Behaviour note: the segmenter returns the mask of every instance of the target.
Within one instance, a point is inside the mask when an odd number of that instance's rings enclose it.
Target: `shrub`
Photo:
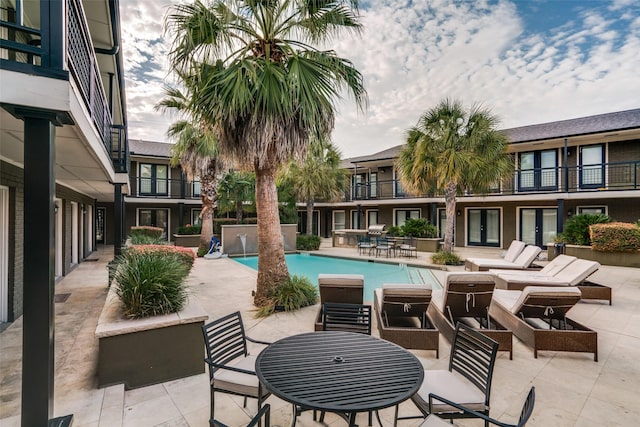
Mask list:
[[[185,275],[186,278],[192,267],[195,259],[195,253],[190,249],[179,246],[159,245],[152,245],[137,245],[129,247],[127,251],[133,253],[153,254],[163,258],[172,258],[177,260],[187,268]]]
[[[387,235],[392,237],[401,235],[401,231],[400,227],[396,226],[390,226],[387,231]]]
[[[607,223],[612,221],[609,216],[602,214],[578,214],[566,221],[564,232],[560,235],[558,240],[568,244],[581,245],[590,245],[591,243],[589,228],[592,224]]]
[[[162,245],[167,243],[163,240],[161,238],[144,234],[132,234],[130,237],[130,243],[133,245]]]
[[[296,249],[301,250],[318,250],[320,246],[321,240],[319,236],[313,235],[300,234],[296,236]]]
[[[179,226],[176,231],[176,234],[181,235],[192,235],[201,234],[201,225],[197,224],[193,225],[188,224],[183,226]]]
[[[131,237],[136,236],[142,235],[154,237],[160,239],[164,231],[164,229],[160,227],[146,226],[132,226],[131,229]]]
[[[617,222],[603,224],[595,224],[590,227],[592,246],[592,250],[607,252],[637,252],[640,248],[640,227],[634,224]]]
[[[458,265],[462,264],[460,257],[456,254],[452,252],[451,253],[443,251],[439,251],[432,255],[431,259],[434,264],[443,265]]]
[[[125,316],[132,318],[139,318],[176,312],[182,309],[187,299],[187,291],[183,283],[188,273],[188,268],[178,257],[164,256],[160,252],[127,250],[119,258],[119,268],[115,274],[116,292],[122,303]]]
[[[403,236],[407,236],[425,238],[433,238],[438,237],[438,230],[436,226],[430,223],[427,219],[423,218],[415,219],[411,218],[406,220],[405,224],[401,228],[401,233]]]
[[[259,310],[257,316],[262,317],[267,316],[275,311],[277,305],[286,311],[293,311],[308,306],[313,305],[317,302],[318,296],[318,289],[312,284],[308,278],[301,276],[293,275],[285,282],[278,286],[273,288],[273,292],[269,296],[270,303]]]
[[[198,248],[197,253],[197,257],[203,257],[208,253],[209,249],[209,245],[207,244],[203,244],[201,243]]]

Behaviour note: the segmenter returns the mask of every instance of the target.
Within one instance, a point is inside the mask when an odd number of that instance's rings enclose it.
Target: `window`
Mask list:
[[[344,230],[345,228],[345,224],[346,220],[345,211],[341,210],[343,211],[334,211],[333,214],[333,230]]]
[[[163,233],[161,238],[166,240],[168,236],[169,218],[169,213],[167,209],[138,209],[138,226],[151,226],[163,228]]]
[[[367,223],[366,225],[367,227],[378,224],[378,211],[376,210],[367,210],[366,214],[367,216]]]
[[[358,210],[351,210],[350,215],[351,213],[351,221],[350,228],[353,229],[359,229],[363,228],[363,224],[364,225],[362,220],[358,221]]]
[[[201,189],[201,183],[199,179],[200,178],[195,178],[192,184],[192,196],[193,198],[197,198],[200,197]]]
[[[191,212],[191,220],[190,224],[193,225],[200,225],[202,220],[200,216],[202,211],[202,209],[192,209]]]
[[[399,209],[394,211],[394,225],[401,227],[405,223],[407,219],[420,219],[421,215],[420,209]]]
[[[439,238],[444,239],[446,231],[446,209],[439,208],[438,211],[438,226]],[[454,227],[455,229],[455,224]]]
[[[519,153],[519,181],[518,183],[520,191],[526,191],[546,189],[555,189],[557,186],[557,154],[556,150],[548,150],[544,151]]]
[[[580,147],[580,169],[579,180],[580,188],[599,188],[604,186],[604,144],[599,144],[597,145]]]
[[[370,192],[369,196],[373,198],[377,198],[378,196],[377,183],[378,181],[377,172],[374,172],[370,173],[370,183],[369,190]]]
[[[148,164],[140,164],[139,185],[139,193],[143,195],[168,195],[168,165]]]
[[[607,206],[579,206],[577,209],[577,213],[580,214],[606,214],[607,210]]]

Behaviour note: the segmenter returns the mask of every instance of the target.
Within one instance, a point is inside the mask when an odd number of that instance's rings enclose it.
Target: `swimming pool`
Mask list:
[[[434,288],[440,286],[430,270],[426,268],[409,267],[405,264],[394,264],[354,260],[342,258],[318,256],[307,254],[287,254],[285,256],[290,275],[306,276],[316,287],[318,274],[324,273],[339,274],[363,274],[365,279],[364,292],[364,301],[372,302],[374,289],[381,287],[385,283],[424,283],[431,284]],[[255,270],[258,268],[258,256],[239,258],[232,259]]]

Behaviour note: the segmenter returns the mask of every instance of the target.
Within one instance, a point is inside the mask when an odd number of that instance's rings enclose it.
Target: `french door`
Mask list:
[[[557,233],[557,208],[524,208],[520,210],[520,239],[525,243],[535,245],[545,249],[547,244],[553,241]]]
[[[467,243],[471,246],[484,246],[499,247],[500,243],[500,209],[467,209],[467,226],[468,236]]]

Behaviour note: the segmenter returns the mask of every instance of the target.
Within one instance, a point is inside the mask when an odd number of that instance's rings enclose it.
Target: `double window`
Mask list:
[[[142,195],[161,195],[165,196],[168,195],[168,165],[154,164],[140,164],[139,185],[139,193]]]
[[[395,209],[394,212],[394,225],[399,227],[403,226],[408,219],[418,219],[421,217],[421,213],[420,209]]]
[[[518,187],[519,191],[555,190],[557,187],[557,150],[550,150],[531,152],[524,152],[519,154],[519,164]]]

